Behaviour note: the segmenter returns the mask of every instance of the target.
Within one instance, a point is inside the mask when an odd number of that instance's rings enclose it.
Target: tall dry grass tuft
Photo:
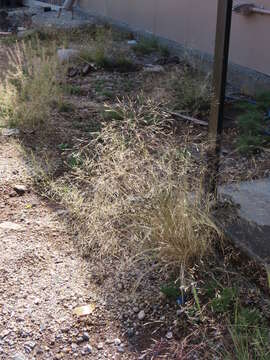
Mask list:
[[[74,230],[78,235],[78,244],[83,255],[97,256],[103,258],[109,256],[125,257],[153,253],[163,261],[188,265],[211,250],[212,243],[219,232],[209,216],[209,210],[206,206],[202,208],[197,200],[200,189],[200,180],[192,175],[194,169],[192,159],[186,155],[186,151],[180,151],[176,145],[170,129],[170,121],[162,112],[159,106],[138,97],[136,101],[122,102],[112,109],[107,109],[110,119],[93,141],[80,147],[73,155],[77,164],[63,177],[51,183],[51,191],[69,210],[72,216]]]
[[[17,43],[13,49],[9,51],[9,70],[4,80],[0,85],[0,121],[10,126],[27,127],[33,127],[42,123],[48,122],[52,109],[60,103],[62,98],[61,88],[59,84],[61,72],[58,65],[55,48],[52,44],[50,49],[42,47],[37,37],[36,41]]]

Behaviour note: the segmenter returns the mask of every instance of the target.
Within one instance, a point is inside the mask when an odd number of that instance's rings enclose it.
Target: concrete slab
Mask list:
[[[229,196],[235,203],[240,205],[239,211],[239,215],[247,220],[255,223],[261,226],[270,226],[270,178],[265,179],[253,181],[244,182],[234,185],[228,185],[220,188],[220,192],[221,194]]]
[[[270,265],[270,178],[260,180],[244,182],[237,184],[223,186],[219,188],[219,193],[224,198],[229,198],[235,206],[234,210],[228,209],[217,214],[217,220],[222,227],[225,233],[239,248],[243,250],[252,257],[266,264]]]

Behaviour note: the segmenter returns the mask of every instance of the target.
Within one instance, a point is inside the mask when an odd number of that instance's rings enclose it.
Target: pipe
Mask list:
[[[257,7],[253,4],[240,4],[242,5],[238,5],[234,6],[233,10],[237,13],[247,16],[251,15],[255,13],[262,14],[270,15],[270,10],[267,10],[263,8]]]

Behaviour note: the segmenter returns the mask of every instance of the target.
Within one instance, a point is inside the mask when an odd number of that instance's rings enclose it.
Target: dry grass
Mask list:
[[[71,171],[61,178],[50,183],[50,195],[55,196],[70,212],[73,222],[74,231],[78,234],[78,245],[83,255],[104,258],[108,256],[128,257],[140,254],[154,255],[164,262],[190,265],[211,250],[213,242],[219,231],[210,219],[208,206],[199,206],[200,180],[192,177],[193,160],[177,148],[170,130],[170,121],[162,111],[159,106],[139,97],[136,101],[122,102],[112,109],[107,109],[107,121],[109,115],[110,120],[93,141],[82,146],[72,154]],[[191,182],[193,186],[192,197],[190,194]]]
[[[56,56],[55,46],[51,45],[49,49],[41,46],[37,37],[35,43],[31,42],[25,43],[18,43],[9,52],[9,62],[10,68],[5,79],[0,85],[0,121],[6,125],[20,127],[34,127],[39,124],[48,122],[53,108],[57,107],[62,101],[62,92],[59,83],[61,79],[61,73]]]

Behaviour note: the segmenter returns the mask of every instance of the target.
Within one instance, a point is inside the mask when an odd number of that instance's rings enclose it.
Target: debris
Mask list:
[[[5,136],[12,136],[19,135],[20,132],[19,129],[15,128],[7,129],[8,128],[3,128],[2,131],[2,135]]]
[[[122,345],[121,345],[117,347],[117,351],[120,353],[124,353],[124,349]]]
[[[137,43],[137,41],[135,40],[130,40],[126,43],[128,43],[128,45],[136,45]]]
[[[170,114],[181,118],[184,120],[190,121],[196,124],[204,126],[208,126],[208,122],[201,120],[185,115],[182,114],[178,112],[166,111]]]
[[[77,307],[74,309],[73,313],[78,316],[82,316],[92,314],[92,313],[95,309],[96,305],[93,303],[88,305]]]
[[[67,73],[68,77],[72,78],[76,76],[78,73],[78,69],[74,67],[69,67],[67,71]]]
[[[78,50],[72,49],[58,49],[57,52],[57,56],[61,64],[68,62],[74,59],[78,56],[79,52]]]
[[[85,76],[90,73],[90,72],[95,71],[97,70],[95,66],[91,64],[86,64],[83,68],[81,72],[83,76]]]

